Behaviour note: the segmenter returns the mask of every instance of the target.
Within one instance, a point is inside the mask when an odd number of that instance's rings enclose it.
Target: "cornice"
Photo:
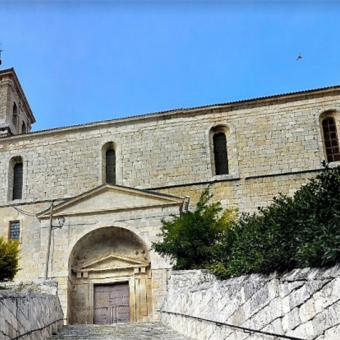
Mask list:
[[[300,101],[329,96],[340,95],[340,85],[334,86],[281,94],[228,102],[224,103],[201,106],[188,108],[181,108],[170,110],[131,116],[126,117],[80,124],[37,131],[24,134],[1,138],[1,143],[8,141],[23,140],[64,133],[96,129],[102,127],[107,127],[141,123],[149,121],[162,120],[180,117],[184,117],[198,115],[232,111],[250,108],[273,105],[278,105],[296,101]]]

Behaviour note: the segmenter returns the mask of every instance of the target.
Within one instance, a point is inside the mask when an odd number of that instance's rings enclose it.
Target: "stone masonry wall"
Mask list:
[[[220,202],[224,208],[237,208],[241,211],[246,211],[250,212],[257,211],[258,207],[267,205],[271,203],[274,196],[276,196],[279,192],[290,196],[294,194],[294,192],[304,184],[312,177],[316,175],[315,171],[314,173],[295,174],[278,176],[261,178],[222,182],[217,182],[210,184],[210,189],[214,199],[215,200]],[[184,186],[161,190],[159,192],[167,193],[179,196],[190,196],[190,207],[193,208],[199,199],[201,193],[209,184],[202,184],[204,185]]]
[[[328,96],[239,108],[231,108],[191,112],[180,112],[175,115],[165,115],[159,118],[148,117],[102,123],[79,127],[68,128],[4,138],[0,142],[0,205],[12,204],[7,200],[9,188],[8,178],[9,162],[12,157],[22,156],[24,165],[24,176],[23,199],[14,203],[58,199],[74,196],[102,184],[102,146],[109,141],[116,145],[117,163],[117,184],[127,186],[158,190],[170,186],[186,186],[204,182],[224,181],[225,187],[230,189],[225,198],[233,201],[244,210],[253,208],[243,203],[243,193],[247,191],[246,183],[264,183],[255,176],[278,175],[284,177],[285,173],[306,172],[321,168],[321,161],[325,159],[320,126],[320,114],[328,110],[336,110],[340,108],[340,94]],[[227,127],[228,162],[230,171],[229,175],[215,176],[213,172],[211,145],[209,130],[215,125],[223,125]],[[254,186],[252,199],[259,203],[268,201],[272,195],[270,186],[263,185],[259,197]],[[340,121],[337,115],[338,126]]]
[[[1,283],[0,285],[11,289],[0,290],[0,340],[12,339],[35,340],[42,340],[46,339],[61,328],[63,324],[64,317],[56,291],[57,289],[55,283],[51,282],[46,283],[38,282],[40,283],[20,284],[11,285],[13,284]]]
[[[194,339],[207,340],[216,340],[273,339],[277,337],[260,334],[248,333],[226,326],[218,326],[212,323],[187,317],[192,316],[227,323],[233,325],[304,339],[325,340],[340,340],[340,266],[327,269],[300,269],[294,270],[280,277],[274,274],[270,276],[254,275],[244,276],[223,281],[219,281],[207,271],[196,270],[188,271],[173,271],[170,279],[168,294],[161,309],[161,318],[162,322],[183,334]],[[165,312],[179,313],[173,314]]]

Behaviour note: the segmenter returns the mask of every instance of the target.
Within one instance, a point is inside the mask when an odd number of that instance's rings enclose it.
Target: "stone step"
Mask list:
[[[56,335],[50,337],[50,340],[98,340],[108,340],[106,339],[115,340],[190,340],[158,322],[146,322],[144,323],[130,323],[111,325],[70,325],[64,326],[62,330]]]

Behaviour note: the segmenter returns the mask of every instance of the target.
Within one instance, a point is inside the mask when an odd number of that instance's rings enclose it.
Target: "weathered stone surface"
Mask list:
[[[63,313],[57,295],[39,293],[39,291],[48,291],[52,286],[54,291],[54,283],[48,282],[44,288],[43,281],[38,284],[26,285],[24,288],[22,284],[16,287],[11,285],[12,290],[0,290],[0,340],[12,339],[19,336],[24,340],[43,340],[62,327],[64,320]],[[22,289],[22,293],[17,291]]]
[[[198,321],[190,316],[221,322],[225,322],[231,325],[269,332],[279,335],[288,335],[308,339],[328,339],[325,335],[329,335],[331,339],[340,339],[339,323],[340,315],[340,290],[338,289],[340,273],[340,267],[335,267],[327,270],[317,269],[298,269],[286,274],[281,277],[277,275],[266,276],[260,275],[253,275],[230,279],[225,281],[218,281],[212,276],[200,271],[177,271],[173,273],[170,279],[168,294],[161,310],[161,321],[183,334],[200,340],[215,339],[221,340],[242,339],[264,339],[265,335],[243,332],[227,326],[219,326],[207,321]],[[202,277],[203,285],[198,281]]]
[[[0,282],[0,286],[5,288],[7,290],[20,293],[39,293],[43,294],[56,295],[58,290],[58,283],[54,280],[35,279],[37,280],[29,281],[20,281],[14,282],[12,281]]]
[[[31,131],[31,126],[35,121],[35,119],[25,96],[19,83],[16,75],[13,69],[9,69],[7,70],[1,70],[0,77],[0,138],[27,132]]]
[[[111,325],[78,325],[66,326],[56,335],[50,338],[50,340],[60,340],[64,339],[73,340],[117,340],[189,340],[189,338],[180,335],[159,323],[151,322],[147,323],[135,323]]]
[[[10,222],[20,222],[20,270],[15,279],[29,281],[44,276],[48,265],[48,277],[56,277],[59,285],[58,293],[65,317],[74,322],[93,322],[93,285],[129,280],[132,320],[155,320],[167,288],[167,279],[171,264],[169,260],[158,255],[151,248],[152,242],[159,240],[162,220],[178,214],[183,207],[195,205],[202,191],[210,184],[215,201],[220,201],[223,207],[235,207],[242,211],[256,211],[257,207],[268,205],[279,192],[290,195],[320,170],[322,160],[326,158],[323,142],[321,118],[326,114],[334,118],[339,129],[340,87],[324,89],[250,101],[174,111],[23,134],[23,122],[29,131],[34,119],[13,71],[3,70],[0,74],[0,138],[0,195],[0,236],[8,239]],[[338,269],[323,271],[298,270],[288,274],[280,282],[273,277],[236,278],[226,283],[220,295],[221,286],[208,273],[200,274],[201,289],[193,288],[192,294],[200,307],[198,313],[205,316],[211,316],[211,304],[224,315],[223,319],[246,323],[253,317],[259,327],[270,318],[269,305],[278,295],[286,299],[274,317],[290,312],[294,307],[299,308],[328,280],[332,281],[337,276]],[[72,253],[85,236],[95,237],[96,231],[104,228],[123,229],[141,241],[135,250],[136,243],[123,242],[130,253],[116,246],[112,251],[117,255],[132,256],[137,251],[140,257],[141,242],[150,266],[146,267],[117,269],[117,261],[110,262],[110,270],[94,272],[106,255],[94,252],[89,241],[78,256],[94,255],[87,263],[96,262],[98,266],[89,273],[83,268],[77,271]],[[217,127],[225,132],[229,173],[215,176],[212,136]],[[115,169],[117,187],[105,185],[105,147],[109,143],[115,151],[116,164]],[[13,159],[21,159],[23,166],[22,198],[13,200]],[[66,218],[62,228],[54,228],[51,233],[51,250],[48,264],[46,258],[49,230],[49,213],[52,200],[56,206],[56,216]],[[333,304],[337,293],[327,293],[314,301],[315,312],[321,312],[324,303]],[[191,313],[186,295],[180,292],[176,306]],[[311,308],[301,308],[301,319],[310,321]],[[13,124],[13,104],[19,106],[18,122]],[[194,283],[189,280],[178,281],[180,288]],[[308,288],[303,282],[312,278],[316,281]],[[201,294],[202,287],[214,293],[205,296]],[[172,194],[180,197],[165,198],[165,194]],[[15,136],[6,137],[9,128]],[[330,166],[335,166],[338,162],[331,162]]]

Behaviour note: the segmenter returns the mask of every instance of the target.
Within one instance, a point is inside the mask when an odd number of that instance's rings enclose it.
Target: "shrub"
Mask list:
[[[208,189],[204,191],[194,212],[189,211],[169,221],[163,221],[162,234],[162,241],[153,244],[153,249],[163,255],[170,256],[177,269],[210,268],[219,278],[225,278],[253,273],[269,273],[275,271],[282,272],[299,267],[321,267],[330,266],[340,262],[340,167],[331,169],[326,166],[323,171],[296,192],[292,198],[281,194],[274,198],[272,204],[267,207],[260,208],[257,213],[241,215],[238,221],[235,220],[235,211],[229,210],[222,211],[220,203],[209,203],[211,196]]]
[[[19,242],[12,240],[6,241],[0,236],[0,281],[8,280],[12,280],[19,269],[18,270],[19,248]]]
[[[169,256],[173,263],[175,269],[182,269],[205,268],[215,262],[215,256],[219,242],[225,229],[227,229],[233,220],[235,215],[235,211],[229,210],[223,210],[219,202],[209,203],[211,196],[209,189],[204,190],[194,211],[188,211],[183,213],[179,216],[172,216],[171,220],[163,220],[161,232],[162,241],[153,243],[153,249],[162,255]]]
[[[218,260],[211,268],[220,278],[252,273],[268,273],[274,271],[284,271],[299,267],[305,267],[309,266],[318,267],[333,265],[340,261],[340,167],[330,169],[326,167],[320,174],[299,189],[292,198],[281,194],[275,198],[270,206],[264,208],[260,208],[258,213],[250,214],[242,214],[238,222],[234,224],[224,232],[217,254]]]

